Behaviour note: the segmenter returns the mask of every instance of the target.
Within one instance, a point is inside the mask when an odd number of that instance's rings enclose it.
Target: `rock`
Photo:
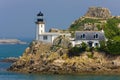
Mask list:
[[[90,7],[86,14],[85,13],[85,17],[96,18],[103,18],[104,19],[112,17],[111,12],[110,13],[109,9],[100,7]]]
[[[53,48],[54,46],[64,48],[68,49],[68,48],[72,47],[72,45],[68,37],[67,37],[63,35],[62,35],[58,37],[53,41]]]
[[[60,30],[55,28],[52,28],[48,31],[51,32],[60,32]]]
[[[62,67],[65,61],[61,59],[62,60],[58,59],[53,61],[53,65],[57,66]]]
[[[116,66],[120,67],[120,62],[114,60],[113,62],[112,60],[112,64],[115,66]]]
[[[97,52],[93,51],[93,55],[92,58],[88,56],[92,54],[91,52],[84,52],[82,53],[78,56],[70,57],[67,55],[67,51],[68,51],[71,45],[71,44],[68,38],[64,36],[59,36],[54,42],[53,48],[57,49],[55,50],[51,49],[51,47],[52,45],[36,41],[33,41],[30,46],[26,49],[23,55],[14,63],[11,66],[8,70],[13,71],[21,72],[34,73],[51,73],[55,74],[66,73],[81,73],[85,72],[89,73],[94,72],[103,72],[105,71],[109,73],[109,72],[116,71],[120,72],[120,56],[116,57],[108,55],[107,55],[104,53]]]
[[[0,60],[0,62],[9,62],[13,63],[17,61],[19,59],[14,57],[10,57],[5,59]]]

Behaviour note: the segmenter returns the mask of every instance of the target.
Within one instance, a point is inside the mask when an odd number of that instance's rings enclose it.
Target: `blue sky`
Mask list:
[[[114,15],[120,15],[120,0],[0,0],[0,38],[34,38],[35,36],[35,32],[36,26],[34,22],[35,22],[36,18],[36,14],[40,11],[41,11],[44,13],[44,17],[46,22],[46,30],[50,29],[51,27],[63,29],[67,29],[72,22],[76,19],[85,14],[88,9],[88,7],[93,6],[97,6],[109,8],[113,16]]]

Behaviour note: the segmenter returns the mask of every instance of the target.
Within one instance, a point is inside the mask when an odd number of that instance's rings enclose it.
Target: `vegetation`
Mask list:
[[[88,45],[83,42],[81,45],[76,46],[72,48],[71,48],[69,52],[71,52],[67,55],[72,56],[79,56],[81,52],[86,51],[87,46]]]
[[[109,39],[114,39],[114,37],[118,36],[120,36],[120,29],[118,27],[119,22],[120,24],[120,19],[116,18],[111,18],[113,19],[108,19],[106,24],[104,26],[105,36]],[[117,37],[117,38],[118,38],[119,37]]]
[[[119,55],[120,53],[120,41],[119,41],[110,40],[106,42],[102,41],[101,43],[101,47],[98,49],[101,51],[103,51],[110,54],[115,55]],[[106,44],[106,45],[105,46],[105,44]]]
[[[104,41],[103,43],[102,41],[101,46],[101,50],[102,50],[108,53],[116,55],[114,54],[120,54],[120,29],[118,27],[119,22],[120,24],[120,19],[118,18],[110,18],[112,19],[108,19],[106,24],[104,26],[105,35],[108,40],[106,43],[106,46]]]
[[[83,30],[82,25],[83,27],[85,23],[89,23],[93,24],[96,23],[100,23],[100,20],[98,19],[85,18],[83,20],[79,19],[74,22],[75,23],[71,25],[69,29],[70,30],[74,31],[77,30]]]
[[[90,51],[94,50],[98,51],[97,50],[101,51],[105,51],[107,53],[116,55],[117,53],[117,55],[120,54],[120,28],[118,26],[120,22],[120,18],[119,18],[113,17],[115,18],[111,18],[104,20],[103,21],[106,21],[102,23],[102,21],[101,19],[84,18],[81,18],[75,21],[74,24],[71,25],[69,29],[69,30],[73,31],[78,30],[83,30],[84,26],[83,28],[84,24],[88,23],[93,24],[98,24],[95,26],[99,29],[97,30],[101,30],[101,28],[103,28],[105,33],[105,35],[108,40],[107,42],[103,41],[100,41],[100,45],[102,46],[94,48],[93,49],[84,45],[83,43],[82,46],[83,47],[75,47],[70,50],[71,54],[75,55],[79,55],[80,52],[86,51]]]

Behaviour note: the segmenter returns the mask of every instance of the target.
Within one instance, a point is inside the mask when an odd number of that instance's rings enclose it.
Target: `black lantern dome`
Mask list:
[[[40,12],[36,15],[39,16],[44,16],[42,12]]]
[[[37,22],[43,22],[44,21],[43,18],[44,14],[41,12],[40,11],[37,15]]]

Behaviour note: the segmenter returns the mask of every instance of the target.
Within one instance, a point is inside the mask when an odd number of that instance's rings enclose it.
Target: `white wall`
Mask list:
[[[45,40],[44,41],[43,36],[46,36],[44,35],[39,35],[39,41],[50,43],[52,42],[52,36],[50,35],[46,35],[47,36],[47,40]]]
[[[38,23],[36,27],[36,40],[39,40],[39,36],[40,34],[45,33],[45,24],[43,23]]]
[[[58,37],[60,35],[46,35],[47,36],[47,40],[45,40],[44,41],[43,36],[46,36],[44,35],[39,35],[39,41],[50,43],[53,43],[54,39]]]
[[[38,34],[41,34],[45,32],[45,24],[43,23],[39,24],[38,25]]]
[[[98,44],[99,47],[100,45],[98,40],[80,40],[76,41],[71,41],[71,42],[73,45],[73,47],[78,44],[81,44],[83,42],[87,44],[88,44],[89,41],[92,41],[93,42],[92,47],[96,47],[95,44],[95,43],[99,43]]]

